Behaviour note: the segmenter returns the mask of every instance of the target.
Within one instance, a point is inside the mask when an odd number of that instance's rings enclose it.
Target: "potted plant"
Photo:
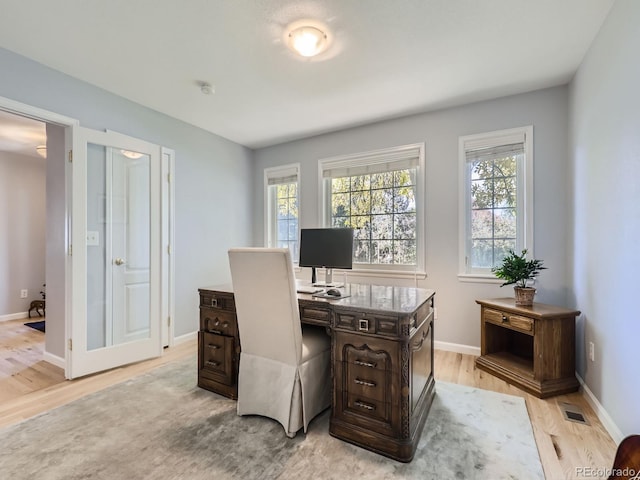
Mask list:
[[[492,272],[499,278],[506,281],[500,287],[508,285],[514,284],[515,300],[515,305],[528,306],[532,306],[536,288],[528,286],[528,281],[533,280],[542,270],[547,268],[543,266],[543,261],[535,259],[526,259],[527,250],[525,248],[520,255],[516,254],[513,250],[509,250],[508,254],[504,257],[500,266],[492,268]]]

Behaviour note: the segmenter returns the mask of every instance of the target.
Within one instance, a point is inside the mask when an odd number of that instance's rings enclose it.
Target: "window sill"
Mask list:
[[[502,284],[504,280],[497,278],[493,275],[483,274],[474,274],[462,273],[457,275],[460,282],[471,283],[479,283],[498,284]]]
[[[427,273],[424,271],[391,270],[375,269],[355,269],[351,270],[346,270],[348,276],[376,277],[389,278],[405,278],[422,280],[427,278]]]
[[[374,277],[383,278],[414,279],[423,280],[427,278],[427,273],[423,271],[393,270],[373,269],[357,269],[347,270],[333,269],[333,275],[334,281],[341,281],[346,273],[347,281],[349,281],[349,277]],[[320,278],[324,278],[324,269],[319,268],[316,270]],[[302,272],[304,268],[294,265],[294,270],[296,274]]]

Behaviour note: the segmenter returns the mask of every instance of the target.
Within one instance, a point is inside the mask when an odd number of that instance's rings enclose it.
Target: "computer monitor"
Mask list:
[[[311,229],[301,229],[299,267],[312,267],[312,284],[316,284],[316,268],[326,268],[325,284],[330,285],[332,282],[332,269],[336,268],[343,269],[352,269],[353,245],[353,229],[349,228],[315,228]]]

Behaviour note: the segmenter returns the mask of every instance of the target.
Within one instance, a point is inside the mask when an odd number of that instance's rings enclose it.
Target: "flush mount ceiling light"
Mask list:
[[[47,149],[46,145],[39,145],[35,147],[36,149],[36,151],[41,157],[46,158],[47,154]]]
[[[121,150],[121,154],[128,158],[133,159],[138,159],[140,158],[145,154],[138,152],[126,150]]]
[[[327,28],[315,21],[305,20],[301,20],[289,25],[286,31],[286,43],[288,47],[303,57],[313,57],[325,51],[329,46],[331,38]]]

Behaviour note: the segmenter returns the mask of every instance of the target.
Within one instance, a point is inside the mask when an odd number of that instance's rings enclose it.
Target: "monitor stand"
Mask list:
[[[311,282],[313,286],[322,287],[335,287],[337,288],[344,287],[344,284],[340,283],[333,283],[333,274],[332,269],[329,268],[325,269],[325,282],[320,281],[320,282],[316,281],[316,276],[315,267],[312,267],[312,277]]]

